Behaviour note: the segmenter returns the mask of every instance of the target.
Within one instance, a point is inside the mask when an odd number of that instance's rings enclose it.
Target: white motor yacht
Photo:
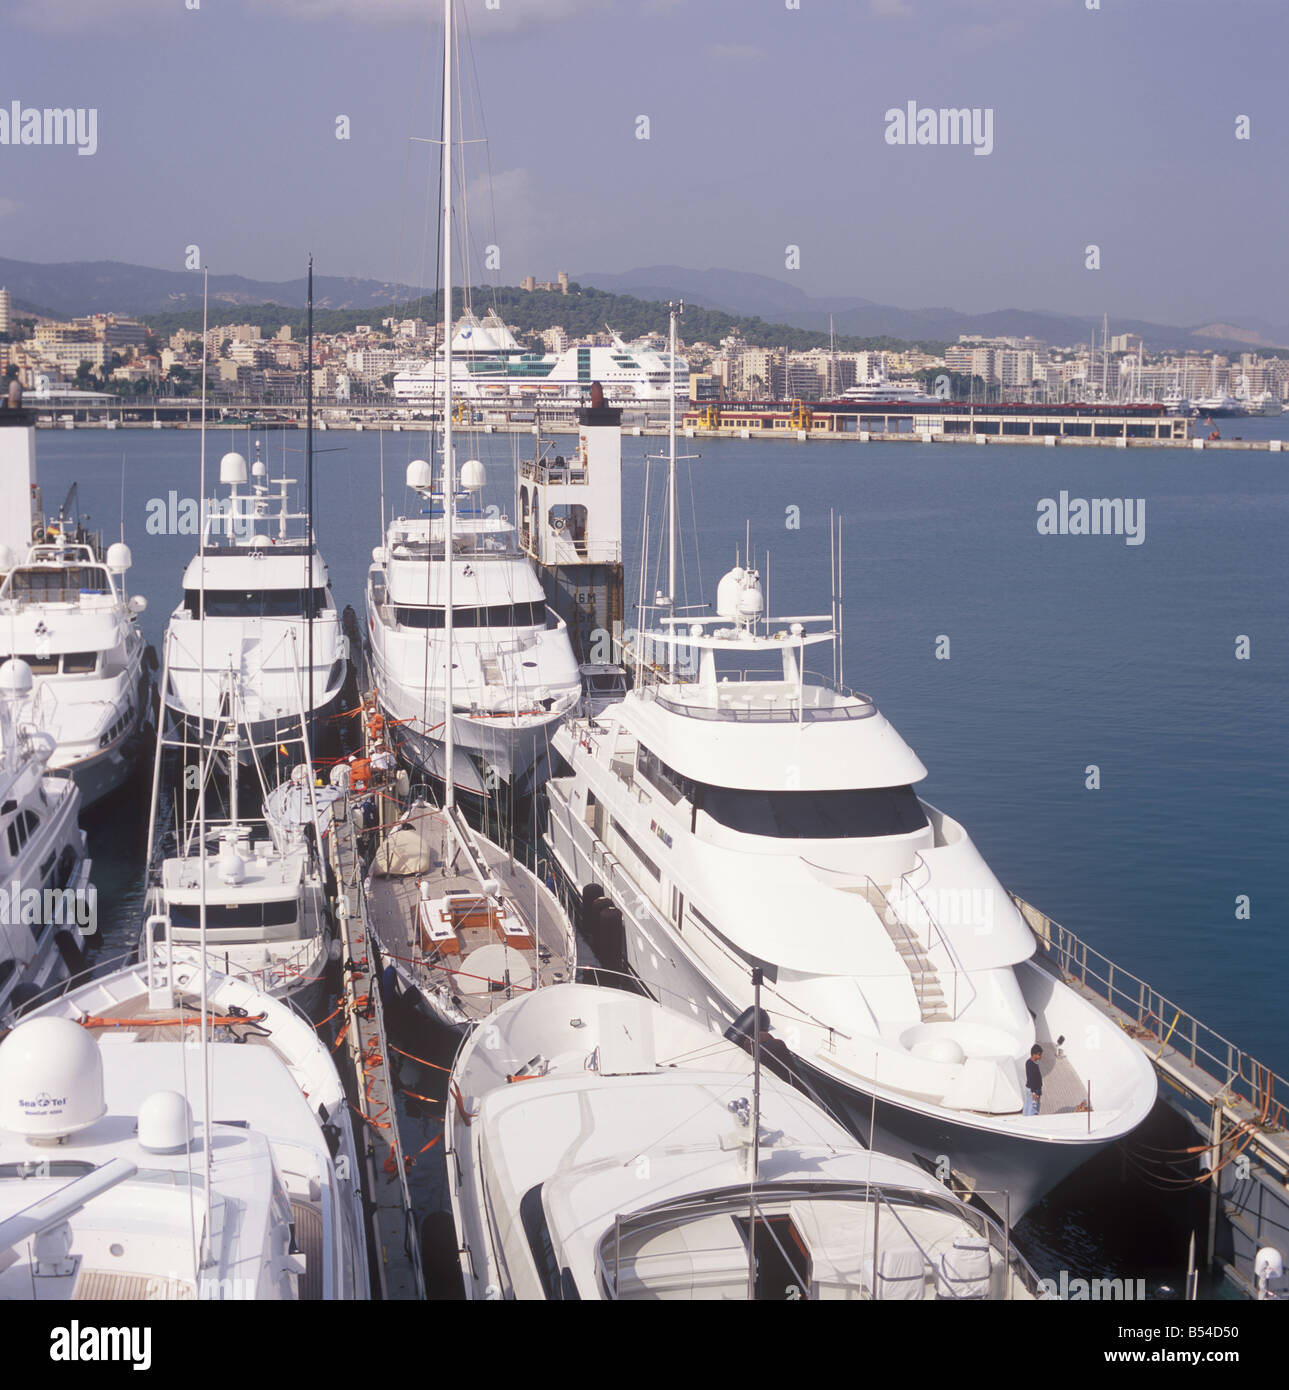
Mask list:
[[[464,1043],[453,1068],[446,1119],[449,1187],[466,1296],[473,1299],[586,1300],[993,1300],[1034,1298],[1038,1282],[998,1226],[912,1164],[865,1149],[820,1107],[732,1041],[709,1029],[692,1000],[677,1001],[675,1010],[616,989],[570,984],[543,990],[508,1003]]]
[[[245,457],[232,451],[221,458],[220,480],[229,490],[226,499],[208,504],[199,552],[184,571],[184,597],[169,621],[164,662],[163,703],[170,722],[183,728],[192,744],[207,743],[213,722],[228,715],[226,673],[234,674],[232,690],[251,729],[243,757],[271,757],[278,744],[298,733],[303,703],[312,747],[317,751],[339,743],[338,716],[348,672],[349,645],[332,595],[328,573],[305,515],[288,509],[289,478],[272,479],[258,456],[248,475]]]
[[[0,1019],[80,969],[83,940],[97,928],[86,836],[77,822],[82,797],[73,779],[48,769],[56,747],[52,736],[30,726],[21,716],[32,700],[33,678],[25,662],[13,658],[0,665]]]
[[[0,1045],[0,1298],[46,1301],[120,1299],[365,1299],[370,1291],[357,1151],[344,1090],[326,1044],[294,1009],[241,981],[210,973],[204,983],[196,965],[170,965],[156,952],[146,962],[111,971],[43,1005],[16,1025]]]
[[[483,465],[472,459],[461,466],[462,488],[454,491],[450,516],[443,490],[432,486],[429,464],[418,460],[408,466],[407,485],[427,503],[423,515],[398,517],[389,525],[385,545],[373,552],[367,594],[371,672],[401,758],[422,773],[446,780],[445,719],[445,672],[449,647],[453,666],[452,716],[454,745],[451,776],[456,788],[484,796],[507,784],[520,797],[539,786],[549,773],[550,737],[561,720],[578,705],[583,687],[565,623],[551,612],[531,561],[520,552],[514,524],[473,504],[484,483]],[[445,614],[450,528],[452,619],[449,632]]]
[[[927,769],[869,698],[806,669],[807,654],[836,643],[835,612],[770,620],[756,570],[738,565],[719,582],[714,616],[666,618],[663,631],[637,639],[635,688],[595,717],[570,719],[554,742],[571,771],[548,782],[548,844],[570,887],[606,895],[612,916],[590,903],[582,927],[603,964],[631,971],[657,997],[690,997],[716,1016],[731,1021],[749,1006],[753,967],[765,971],[767,1010],[805,1075],[856,1131],[878,1146],[953,1175],[1013,1223],[1068,1173],[1143,1121],[1156,1099],[1155,1074],[1137,1044],[1035,960],[1036,938],[962,826],[915,792]],[[1045,1081],[1039,1114],[1026,1114],[1025,1064],[1034,1043],[1042,1044]]]

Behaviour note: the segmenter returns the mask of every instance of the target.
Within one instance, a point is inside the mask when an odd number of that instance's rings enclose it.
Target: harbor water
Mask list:
[[[961,821],[1004,884],[1283,1075],[1289,1074],[1283,1002],[1289,951],[1283,820],[1289,801],[1289,735],[1281,706],[1289,668],[1288,460],[1281,453],[682,439],[680,468],[681,604],[711,603],[718,578],[742,555],[746,523],[773,614],[829,611],[829,509],[844,515],[844,682],[871,695],[930,770],[920,794]],[[51,430],[38,435],[38,469],[47,513],[76,481],[82,509],[110,540],[122,529],[135,557],[128,587],[149,599],[142,626],[157,648],[197,541],[185,522],[198,495],[199,441],[196,432]],[[1185,1265],[1185,1245],[1163,1252],[1151,1210],[1120,1186],[1121,1157],[1110,1154],[1063,1186],[1026,1220],[1017,1235],[1039,1271],[1146,1278],[1152,1296],[1178,1295],[1169,1272]],[[315,458],[315,525],[338,605],[352,604],[364,626],[364,576],[381,534],[382,454],[386,514],[412,506],[402,480],[409,459],[434,456],[424,433],[319,433]],[[89,820],[103,955],[132,947],[140,923],[149,783],[146,775]],[[1137,534],[1041,534],[1042,502],[1131,498],[1144,522]],[[627,624],[634,623],[646,454],[666,441],[626,438],[623,445]],[[483,500],[513,515],[514,462],[532,437],[489,435],[458,442],[490,471]],[[304,479],[303,434],[292,431],[259,434],[271,473]],[[419,1157],[412,1174],[418,1202],[429,1212],[442,1200],[441,1145]],[[251,457],[254,431],[208,432],[208,492],[214,493],[220,454],[233,447]],[[413,1099],[403,1147],[413,1154],[440,1132],[433,1106]],[[447,1078],[402,1058],[404,1090],[441,1099]],[[450,1061],[453,1041],[422,1026],[404,1050],[440,1063]],[[1279,438],[1289,425],[1273,419],[1221,422],[1226,437]],[[652,534],[661,522],[663,466],[648,464]],[[652,543],[646,593],[666,586]]]

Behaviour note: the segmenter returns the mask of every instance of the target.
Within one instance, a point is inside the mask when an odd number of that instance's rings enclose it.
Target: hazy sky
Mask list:
[[[665,263],[753,271],[791,281],[812,294],[851,294],[908,307],[1041,308],[1192,324],[1218,318],[1289,325],[1289,279],[1284,272],[1289,154],[1289,0],[1099,0],[922,0],[768,0],[462,0],[488,143],[469,147],[472,189],[489,184],[502,260],[498,281]],[[0,0],[0,105],[97,108],[99,151],[0,145],[0,255],[41,261],[111,259],[178,269],[193,242],[212,271],[283,280],[301,274],[310,248],[320,273],[433,282],[423,206],[433,147],[408,140],[438,133],[440,0]],[[888,144],[886,111],[908,104],[992,110],[993,150]],[[487,227],[489,199],[470,199],[476,226]],[[1087,244],[1100,246],[1101,270],[1083,268]],[[787,244],[800,246],[800,270],[784,269]],[[339,115],[349,116],[351,139],[335,139]],[[1248,116],[1250,139],[1236,139],[1237,117]],[[649,140],[637,139],[637,117],[649,116]]]

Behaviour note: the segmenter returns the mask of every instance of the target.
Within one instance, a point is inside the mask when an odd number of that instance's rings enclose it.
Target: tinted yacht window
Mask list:
[[[818,839],[882,837],[906,834],[926,827],[926,817],[911,786],[874,789],[847,789],[831,791],[751,791],[705,786],[701,790],[700,807],[719,824],[742,833],[769,837]]]

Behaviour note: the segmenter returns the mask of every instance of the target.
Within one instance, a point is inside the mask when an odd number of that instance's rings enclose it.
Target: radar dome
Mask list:
[[[480,491],[486,484],[486,471],[482,462],[476,459],[469,459],[462,464],[460,474],[460,485],[462,489],[469,491]]]
[[[117,542],[109,546],[106,557],[106,562],[110,571],[115,574],[122,574],[132,566],[132,555],[128,546],[122,542]]]
[[[432,488],[432,472],[429,462],[417,458],[409,463],[406,470],[406,484],[409,488],[419,491]]]
[[[228,886],[236,886],[242,883],[245,877],[245,862],[234,845],[226,842],[221,848],[218,861],[218,869],[221,882]]]
[[[0,697],[19,698],[30,694],[33,687],[33,678],[30,666],[22,658],[15,657],[4,662],[0,667]]]
[[[87,1128],[105,1114],[102,1058],[97,1041],[89,1031],[67,1018],[35,1018],[19,1024],[0,1046],[0,1127],[35,1140],[55,1140]]]
[[[247,480],[247,462],[244,456],[236,452],[229,452],[222,456],[220,463],[220,483],[227,485],[244,485]]]
[[[252,476],[258,480],[267,477],[267,469],[262,460],[257,458],[252,466]]]
[[[171,1154],[187,1151],[192,1137],[192,1114],[188,1101],[178,1092],[166,1090],[152,1093],[140,1105],[138,1116],[138,1140],[141,1147],[150,1153]]]
[[[741,567],[735,566],[718,582],[716,606],[718,616],[731,620],[738,616],[738,599],[745,573]]]

